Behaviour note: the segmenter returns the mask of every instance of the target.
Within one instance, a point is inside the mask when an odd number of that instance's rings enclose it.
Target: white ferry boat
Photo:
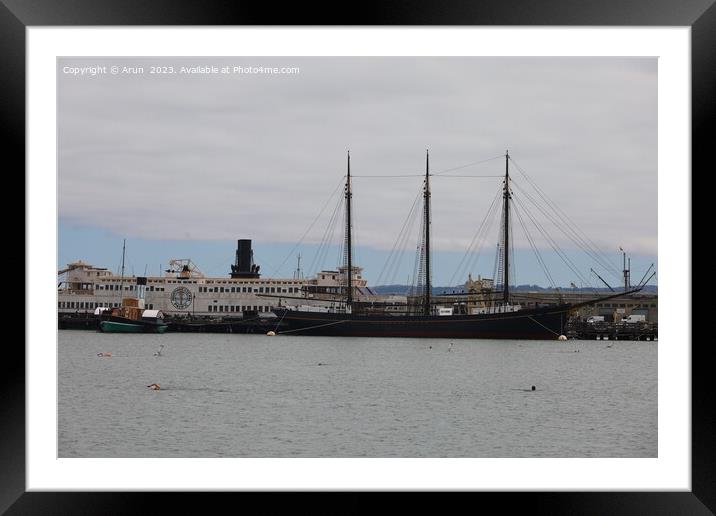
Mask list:
[[[318,272],[315,278],[260,278],[260,265],[254,263],[250,240],[238,240],[236,259],[226,277],[206,277],[190,259],[173,259],[163,276],[146,277],[126,276],[79,260],[58,271],[58,314],[93,313],[99,308],[113,308],[121,306],[123,297],[137,295],[138,286],[146,282],[144,294],[144,309],[158,310],[169,316],[201,316],[240,317],[246,312],[271,315],[272,310],[278,306],[297,306],[312,298],[319,292],[339,291],[346,276],[344,270]],[[353,267],[353,283],[359,292],[370,293],[360,267]]]

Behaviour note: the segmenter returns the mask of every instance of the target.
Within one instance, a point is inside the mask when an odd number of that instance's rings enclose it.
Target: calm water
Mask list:
[[[385,339],[192,334],[120,335],[64,330],[59,332],[59,457],[657,457],[657,342],[555,341],[524,341]],[[161,391],[146,388],[150,383],[161,384]],[[100,352],[112,352],[112,358],[97,357]],[[161,344],[165,346],[160,357],[153,356]]]

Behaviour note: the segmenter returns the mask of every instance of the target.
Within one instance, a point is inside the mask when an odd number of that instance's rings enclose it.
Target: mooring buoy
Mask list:
[[[265,335],[270,336],[274,336],[277,334],[273,331],[270,331]]]

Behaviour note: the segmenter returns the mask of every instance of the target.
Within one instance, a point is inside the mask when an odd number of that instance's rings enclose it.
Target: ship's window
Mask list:
[[[263,293],[264,289],[263,287],[259,287],[258,291],[260,292],[258,293]]]
[[[623,307],[621,308],[625,307],[625,304],[620,304],[619,307]]]
[[[254,311],[257,311],[258,309],[258,307],[254,305],[253,308]]]
[[[211,312],[213,310],[213,306],[211,305],[208,306],[208,311]]]
[[[219,307],[219,311],[222,312],[223,312],[223,307],[224,309],[223,305],[220,305]]]
[[[231,287],[231,292],[234,293],[235,291],[235,287]]]

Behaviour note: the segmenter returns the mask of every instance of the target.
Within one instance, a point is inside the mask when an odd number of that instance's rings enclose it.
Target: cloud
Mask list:
[[[58,61],[59,215],[70,223],[97,227],[131,237],[150,239],[234,240],[239,234],[274,242],[297,243],[325,203],[324,224],[335,202],[329,198],[345,173],[346,150],[350,149],[354,175],[423,174],[426,148],[430,148],[432,170],[439,171],[502,154],[508,148],[515,161],[583,232],[601,246],[629,245],[632,252],[657,254],[657,62],[649,58],[241,58],[65,58]],[[434,250],[459,251],[470,242],[500,184],[501,178],[435,178],[432,184]],[[355,225],[361,245],[390,250],[423,179],[416,178],[354,179]],[[128,64],[145,65],[261,65],[301,67],[299,75],[135,75],[76,77],[61,73],[63,65]],[[503,175],[503,159],[460,170],[464,174]],[[318,223],[306,241],[320,242],[324,226]],[[515,184],[528,185],[518,168],[511,171]],[[527,247],[527,242],[515,228],[516,245]],[[557,231],[552,231],[563,246],[572,244]]]

